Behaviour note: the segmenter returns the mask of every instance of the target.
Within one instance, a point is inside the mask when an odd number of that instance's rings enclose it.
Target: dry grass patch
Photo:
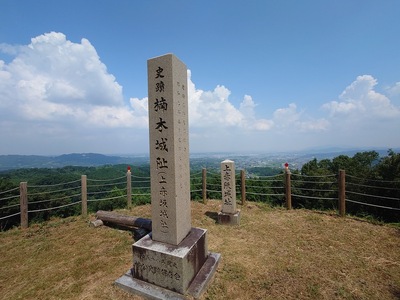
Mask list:
[[[400,299],[400,232],[398,228],[377,225],[348,218],[344,219],[332,215],[304,210],[289,211],[254,203],[241,207],[242,213],[241,226],[221,226],[215,223],[221,201],[209,201],[207,205],[196,202],[192,202],[192,220],[194,226],[208,229],[209,251],[222,253],[222,260],[212,283],[202,299]],[[131,267],[132,255],[131,249],[132,239],[130,233],[106,227],[90,228],[85,219],[76,217],[53,220],[44,224],[31,226],[28,230],[12,230],[0,233],[1,250],[0,267],[0,299],[139,299],[113,286],[114,281]],[[150,217],[150,205],[120,212],[143,217]]]

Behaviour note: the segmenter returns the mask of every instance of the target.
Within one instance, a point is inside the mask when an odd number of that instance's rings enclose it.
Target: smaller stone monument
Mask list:
[[[224,160],[221,164],[221,177],[222,199],[222,209],[218,216],[218,223],[223,224],[235,225],[239,225],[240,221],[240,210],[236,210],[236,193],[235,170],[235,166],[233,161],[229,160]]]

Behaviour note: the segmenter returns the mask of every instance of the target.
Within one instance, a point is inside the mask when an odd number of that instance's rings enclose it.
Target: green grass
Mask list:
[[[197,202],[192,203],[192,225],[207,229],[209,251],[221,253],[222,260],[212,282],[202,299],[400,299],[400,228],[393,226],[379,225],[353,218],[341,218],[333,214],[304,210],[288,210],[251,202],[241,208],[241,226],[224,226],[216,224],[213,218],[220,209],[220,201],[210,200],[207,205]],[[0,233],[0,299],[140,299],[136,296],[130,295],[114,286],[113,282],[130,268],[132,263],[132,238],[129,232],[105,227],[93,228],[88,226],[88,219],[72,217],[64,219],[56,219],[40,224],[34,224],[26,230],[14,229]],[[119,212],[126,214],[150,218],[150,205],[145,205]]]

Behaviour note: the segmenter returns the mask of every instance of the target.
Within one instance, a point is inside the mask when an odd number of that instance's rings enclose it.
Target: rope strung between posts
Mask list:
[[[135,194],[132,194],[132,196],[148,196],[151,194],[149,193],[139,193]]]
[[[365,194],[356,192],[349,191],[345,191],[347,192],[345,193],[358,195],[372,197],[376,198],[383,199],[391,200],[400,201],[400,199],[398,198],[388,197],[376,195]]]
[[[62,183],[47,185],[30,185],[26,186],[29,188],[36,188],[53,187],[58,186],[71,184],[74,183],[80,182],[82,180],[78,179],[80,180],[71,181],[66,183]]]
[[[15,195],[13,196],[5,197],[0,199],[0,201],[5,200],[11,199],[14,198],[19,198],[19,195]]]
[[[246,182],[282,182],[283,179],[255,179],[251,178],[253,179],[247,179]]]
[[[11,215],[10,215],[2,217],[0,217],[0,220],[6,219],[12,217],[22,214],[19,212]]]
[[[150,181],[151,180],[147,180],[145,181],[132,181],[136,184],[137,183],[149,183]]]
[[[148,179],[150,180],[150,177],[145,177],[137,176],[132,174],[131,177],[134,178]]]
[[[102,182],[107,182],[105,181],[109,182],[115,180],[120,180],[126,178],[126,175],[116,178],[112,179],[95,179],[87,178],[87,181]]]
[[[337,184],[337,182],[324,182],[312,181],[296,180],[291,180],[292,183],[310,183],[325,184]]]
[[[281,186],[254,186],[246,185],[246,189],[249,188],[261,188],[276,189],[282,189],[285,187]]]
[[[246,196],[247,194],[250,195],[255,195],[270,196],[285,196],[285,194],[270,194],[258,193],[250,192],[246,192]]]
[[[257,176],[253,178],[254,177],[249,178],[250,180],[255,179],[270,178],[275,178],[282,177],[282,179],[284,174],[277,174],[275,175],[267,175]]]
[[[196,178],[195,176],[201,175],[198,177],[197,178],[202,178],[201,174],[202,176],[202,171],[195,173],[190,175],[191,179],[192,177],[195,178]]]
[[[90,202],[103,201],[104,201],[116,199],[125,197],[128,195],[122,195],[120,196],[116,196],[107,198],[97,199],[89,199],[86,201]]]
[[[223,193],[219,190],[220,191],[216,190],[211,190],[207,189],[207,192],[210,192]]]
[[[292,189],[297,190],[301,190],[312,191],[317,192],[315,191],[326,192],[338,192],[337,190],[333,190],[321,189],[314,189],[306,188],[292,187]]]
[[[15,187],[17,188],[9,189],[11,190],[2,191],[1,190],[0,195],[3,194],[18,190],[19,190],[19,187]]]
[[[91,187],[101,187],[110,186],[123,185],[125,184],[126,186],[126,181],[122,182],[120,182],[105,184],[89,185],[88,184],[88,188]]]
[[[346,185],[350,185],[354,186],[365,187],[378,189],[395,190],[400,190],[400,188],[383,187],[379,186],[375,186],[360,184],[358,184],[350,182],[346,182]]]
[[[60,190],[48,191],[39,192],[35,193],[28,193],[28,196],[42,195],[47,194],[57,193],[67,191],[78,189],[81,187],[79,186],[76,187],[68,188]]]
[[[399,184],[400,182],[400,181],[386,180],[380,180],[374,179],[362,178],[346,174],[346,177],[358,179],[362,181],[368,180],[369,181],[375,182],[390,183],[395,183]]]
[[[291,194],[292,197],[307,198],[311,199],[324,200],[336,200],[337,202],[337,198],[331,198],[319,197],[305,196],[301,195]]]
[[[59,198],[55,198],[47,200],[42,200],[38,201],[28,202],[28,205],[32,204],[43,203],[54,201],[68,199],[72,197],[77,197],[82,195],[79,193],[77,194],[76,194],[60,197]]]
[[[19,202],[18,204],[11,205],[3,207],[0,207],[0,210],[5,209],[11,208],[14,207],[19,207],[20,206]]]
[[[291,173],[292,176],[304,177],[309,178],[320,178],[331,177],[335,177],[338,176],[334,174],[320,175],[307,175],[301,174]]]
[[[55,207],[48,208],[42,209],[33,210],[29,210],[28,213],[33,213],[46,211],[62,208],[78,204],[81,204],[81,202],[76,202],[68,204]]]
[[[132,187],[132,190],[149,189],[150,189],[150,186],[146,186],[142,187]]]
[[[346,198],[345,201],[348,202],[359,204],[367,206],[370,206],[379,208],[395,210],[399,210],[400,212],[400,208],[389,207],[383,206],[367,203],[351,200]]]

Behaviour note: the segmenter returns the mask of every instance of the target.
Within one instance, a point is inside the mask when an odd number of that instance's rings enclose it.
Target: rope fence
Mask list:
[[[235,174],[236,184],[236,198],[240,200],[242,205],[249,201],[262,201],[292,209],[292,199],[295,207],[317,208],[328,207],[337,209],[342,217],[346,214],[346,204],[350,212],[364,211],[368,206],[372,209],[388,210],[396,212],[400,211],[400,195],[399,182],[361,178],[345,174],[344,170],[339,171],[339,175],[331,174],[310,176],[296,173],[292,174],[287,168],[284,173],[268,176],[246,176],[244,169]],[[150,177],[144,177],[133,175],[129,169],[125,176],[109,179],[92,179],[82,175],[81,179],[63,183],[36,185],[29,185],[25,182],[21,182],[20,186],[0,192],[0,229],[4,227],[4,222],[11,220],[25,229],[28,225],[28,217],[38,214],[49,214],[55,211],[62,211],[62,215],[80,214],[87,215],[88,204],[92,211],[104,207],[111,209],[122,206],[130,207],[133,199],[135,205],[151,202],[150,183]],[[221,173],[211,172],[205,169],[190,175],[190,190],[192,200],[202,200],[205,204],[208,199],[220,199],[222,195],[221,184]],[[396,192],[399,197],[390,196]]]

